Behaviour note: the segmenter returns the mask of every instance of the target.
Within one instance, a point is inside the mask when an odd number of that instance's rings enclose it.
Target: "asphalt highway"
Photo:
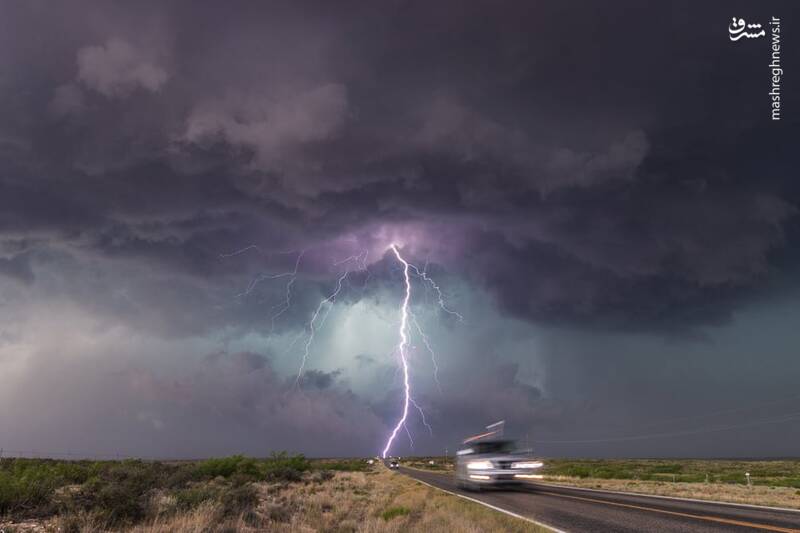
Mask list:
[[[762,507],[743,506],[623,494],[612,492],[558,487],[550,485],[530,483],[516,490],[506,491],[485,490],[480,492],[471,492],[457,488],[452,475],[400,467],[399,472],[438,488],[468,497],[561,531],[572,532],[687,532],[694,533],[727,532],[765,532],[800,533],[800,511],[779,510]]]

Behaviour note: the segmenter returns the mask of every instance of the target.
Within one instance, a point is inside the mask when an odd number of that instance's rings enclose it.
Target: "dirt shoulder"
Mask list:
[[[750,487],[728,483],[676,482],[577,478],[558,476],[551,477],[547,476],[540,483],[550,483],[585,488],[629,492],[644,494],[734,503],[800,509],[800,490],[789,487],[774,487],[759,485]]]

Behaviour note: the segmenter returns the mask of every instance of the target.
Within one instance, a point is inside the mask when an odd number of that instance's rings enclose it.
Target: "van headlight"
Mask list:
[[[543,463],[540,461],[536,461],[530,462],[517,462],[512,464],[512,468],[527,469],[534,469],[542,467]]]
[[[471,461],[467,463],[467,468],[473,470],[485,470],[493,468],[492,462],[483,460],[485,461]]]

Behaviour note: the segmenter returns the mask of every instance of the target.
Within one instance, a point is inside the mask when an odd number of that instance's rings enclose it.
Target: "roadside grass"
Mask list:
[[[746,473],[750,473],[751,484],[756,485],[800,488],[800,460],[764,460],[760,461],[676,459],[670,460],[649,459],[635,460],[620,460],[606,459],[602,460],[546,459],[542,473],[547,476],[581,478],[698,483],[747,484]]]
[[[365,460],[359,459],[315,459],[311,464],[312,468],[317,470],[341,471],[346,472],[363,472],[371,470],[372,466]]]
[[[381,464],[370,465],[360,460],[309,460],[301,456],[278,454],[264,460],[238,456],[216,459],[167,463],[135,461],[68,461],[5,459],[0,463],[1,504],[0,530],[20,532],[74,532],[117,531],[129,533],[163,533],[175,531],[277,532],[326,531],[341,533],[411,532],[448,531],[470,533],[489,531],[534,532],[547,531],[532,524],[442,492],[390,471]]]

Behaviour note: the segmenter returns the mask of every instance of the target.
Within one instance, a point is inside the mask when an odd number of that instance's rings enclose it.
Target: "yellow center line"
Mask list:
[[[585,501],[605,504],[615,506],[659,513],[720,523],[740,526],[784,533],[800,533],[800,529],[787,528],[770,525],[703,515],[698,515],[635,505],[612,502],[600,499],[591,498],[562,494],[546,491],[536,491],[540,494],[545,494]]]

